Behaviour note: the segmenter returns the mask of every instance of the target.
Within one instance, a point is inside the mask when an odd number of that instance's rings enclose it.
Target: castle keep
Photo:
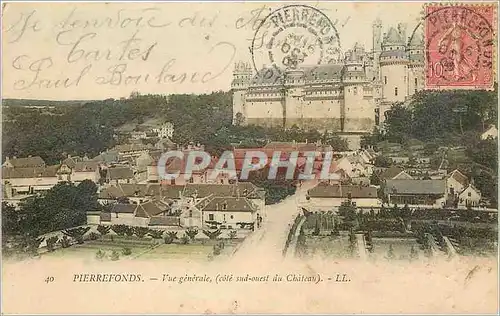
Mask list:
[[[295,69],[285,71],[277,76],[268,74],[276,74],[276,70],[264,67],[257,73],[253,73],[251,64],[240,62],[235,65],[232,84],[233,94],[233,124],[291,127],[295,125],[302,128],[333,131],[343,135],[359,135],[371,132],[375,126],[383,122],[385,112],[395,102],[404,102],[410,96],[423,88],[423,71],[424,61],[422,36],[416,31],[414,35],[408,34],[405,24],[400,24],[396,27],[391,27],[387,33],[382,34],[382,23],[377,19],[373,24],[373,49],[367,52],[362,45],[356,43],[352,49],[348,50],[342,63],[309,66],[305,65]]]

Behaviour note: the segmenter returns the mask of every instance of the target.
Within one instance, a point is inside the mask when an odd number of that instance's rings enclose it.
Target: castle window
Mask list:
[[[387,76],[384,76],[384,84],[387,84]]]
[[[405,75],[404,77],[404,82],[408,81],[407,80],[407,77]]]
[[[356,94],[357,96],[357,87],[354,87],[353,91],[355,96]]]
[[[395,95],[396,97],[398,94],[398,89],[396,86],[394,91]]]
[[[416,87],[418,83],[418,78],[416,78],[414,79],[415,85]]]

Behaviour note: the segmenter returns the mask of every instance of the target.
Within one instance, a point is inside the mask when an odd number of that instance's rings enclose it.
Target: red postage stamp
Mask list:
[[[488,90],[493,89],[495,78],[495,70],[496,10],[496,4],[455,4],[451,5],[435,4],[428,4],[425,10],[425,40],[426,50],[425,55],[426,69],[425,88],[430,89],[483,89]]]

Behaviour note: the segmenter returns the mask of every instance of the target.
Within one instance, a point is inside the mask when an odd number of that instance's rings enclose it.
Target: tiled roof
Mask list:
[[[446,180],[421,180],[413,179],[409,180],[405,179],[401,180],[398,179],[392,180],[387,180],[385,188],[385,193],[390,194],[427,194],[440,195],[445,193],[446,189]]]
[[[151,196],[160,196],[160,194],[162,198],[179,199],[181,195],[178,193],[183,191],[185,186],[183,185],[163,185],[163,186],[159,184],[150,184],[147,190],[146,195]]]
[[[377,189],[373,187],[367,187],[352,185],[332,185],[320,184],[313,188],[308,191],[308,196],[316,198],[348,198],[350,193],[351,198],[377,198]]]
[[[33,156],[35,157],[17,158],[9,158],[8,160],[9,162],[14,168],[43,167],[45,166],[45,162],[42,158],[38,156]]]
[[[118,152],[114,151],[106,151],[97,156],[90,160],[102,163],[109,163],[107,164],[118,162],[119,158],[119,156]]]

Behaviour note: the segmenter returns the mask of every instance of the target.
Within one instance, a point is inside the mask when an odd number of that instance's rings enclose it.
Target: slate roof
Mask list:
[[[99,170],[99,163],[95,161],[81,161],[75,163],[74,167],[70,167],[76,172],[94,172],[98,170]]]
[[[204,207],[203,206],[203,211],[212,211],[233,212],[255,212],[257,209],[256,205],[246,198],[228,197],[216,197],[211,199],[209,203]]]
[[[168,209],[167,205],[157,201],[151,201],[137,205],[137,207],[135,211],[135,216],[138,217],[147,218],[155,216],[160,214],[168,210]]]
[[[379,175],[379,179],[383,180],[392,179],[405,170],[402,170],[404,169],[394,166],[392,166],[390,167],[384,171]]]
[[[163,186],[159,184],[150,184],[147,190],[146,195],[151,196],[162,196],[162,198],[178,199],[181,197],[180,196],[179,192],[183,192],[183,191],[185,187],[184,185],[165,185]]]
[[[210,196],[219,197],[237,197],[239,188],[240,197],[258,198],[255,195],[258,188],[250,182],[240,182],[236,185],[237,184],[187,184],[183,192],[183,196],[191,196],[197,193],[197,198],[202,198]]]
[[[115,167],[107,169],[107,176],[110,180],[125,179],[132,179],[134,178],[134,174],[132,170],[128,167]]]
[[[97,162],[109,164],[118,162],[119,158],[119,156],[118,152],[114,151],[106,151],[95,157],[91,160]]]
[[[115,199],[121,197],[146,197],[148,190],[148,184],[119,184],[115,185],[109,186],[99,192],[99,199]]]
[[[2,179],[25,178],[29,178],[52,177],[56,177],[59,169],[61,165],[52,165],[54,166],[40,167],[14,168],[2,167]]]
[[[111,210],[112,213],[125,213],[132,214],[134,213],[137,206],[136,204],[129,204],[115,203],[117,204],[113,204]]]
[[[450,177],[454,179],[465,187],[468,183],[468,178],[464,175],[458,170],[454,170],[450,175],[449,177]]]
[[[386,35],[384,39],[384,44],[388,44],[403,45],[405,44],[405,39],[402,39],[398,31],[393,27],[391,27]]]
[[[180,221],[179,217],[169,216],[158,216],[154,217],[151,217],[149,222],[149,226],[180,226]]]
[[[45,163],[43,159],[39,156],[33,156],[35,157],[15,158],[6,158],[6,161],[10,161],[9,162],[13,167],[14,168],[43,167],[45,166]]]
[[[413,179],[409,180],[405,179],[401,180],[397,179],[393,180],[391,179],[386,181],[385,192],[387,194],[420,194],[439,195],[443,195],[446,190],[446,180],[425,180]]]
[[[349,198],[349,192],[352,198],[377,198],[377,188],[373,187],[368,187],[353,185],[332,185],[320,184],[315,187],[309,190],[308,191],[308,196],[316,198]]]

